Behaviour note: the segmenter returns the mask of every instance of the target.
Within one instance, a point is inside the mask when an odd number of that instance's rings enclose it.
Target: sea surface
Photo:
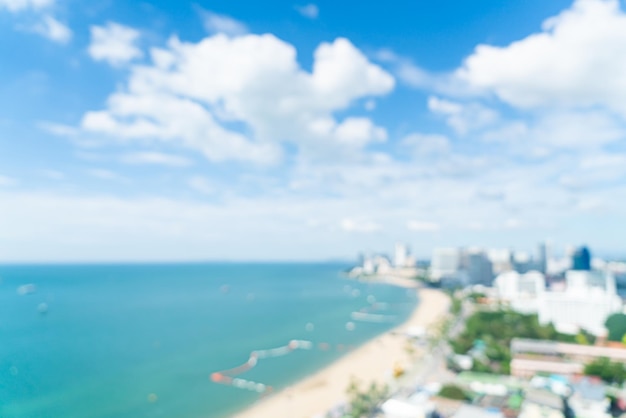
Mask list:
[[[227,417],[260,399],[257,393],[212,383],[210,373],[238,366],[246,361],[251,351],[283,346],[293,339],[312,340],[316,348],[262,361],[241,377],[266,384],[280,390],[323,367],[347,352],[347,346],[357,346],[402,322],[409,316],[417,301],[413,292],[387,285],[362,283],[346,279],[340,273],[349,266],[338,264],[223,264],[85,265],[0,265],[0,418],[58,418]],[[367,306],[374,300],[388,304],[384,314],[395,316],[392,321],[385,323],[354,322],[354,329],[349,331],[350,314]],[[19,295],[18,287],[34,283],[36,292]],[[320,350],[318,343],[328,343],[332,349]]]

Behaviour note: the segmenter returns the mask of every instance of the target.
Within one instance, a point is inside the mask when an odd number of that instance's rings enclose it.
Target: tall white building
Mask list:
[[[408,247],[406,244],[398,242],[395,246],[394,266],[398,268],[402,268],[407,266],[408,262],[408,256],[409,254]]]
[[[461,261],[461,251],[457,248],[434,248],[431,260],[431,280],[438,281],[445,277],[455,276],[460,267]]]
[[[528,313],[536,313],[539,308],[539,303],[540,297],[545,291],[545,276],[539,272],[533,271],[523,274],[514,271],[510,271],[500,274],[494,281],[494,286],[500,300],[504,301],[510,304],[511,308],[519,312]]]
[[[487,252],[487,256],[492,264],[494,273],[497,274],[512,270],[511,257],[511,251],[508,249],[491,249]]]
[[[605,331],[604,323],[611,314],[621,312],[623,305],[621,299],[617,293],[615,279],[612,274],[598,271],[575,271],[571,270],[566,272],[566,289],[561,292],[545,292],[540,295],[538,301],[538,314],[540,323],[544,324],[553,323],[559,332],[572,334],[584,329],[596,335],[602,335]]]

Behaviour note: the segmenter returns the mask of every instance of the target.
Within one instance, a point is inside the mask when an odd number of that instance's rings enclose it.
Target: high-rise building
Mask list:
[[[494,273],[499,274],[508,271],[512,270],[511,255],[511,251],[508,249],[490,249],[487,253],[488,258],[492,264]]]
[[[394,267],[401,268],[406,267],[408,263],[407,264],[409,252],[406,244],[397,242],[395,246]]]
[[[587,247],[584,246],[577,249],[574,253],[572,257],[572,270],[578,270],[587,271],[591,270],[591,256],[590,252]]]
[[[482,250],[474,249],[470,249],[467,251],[466,262],[466,268],[470,283],[473,284],[491,285],[493,278],[493,267],[491,262],[487,256]]]
[[[543,274],[537,271],[533,271],[523,274],[513,271],[509,271],[499,275],[494,281],[494,286],[500,299],[509,303],[511,308],[519,312],[530,313],[538,312],[538,298],[545,290],[545,278]]]
[[[519,273],[522,274],[526,273],[532,270],[532,259],[529,253],[524,251],[517,251],[512,254],[512,259],[511,261],[513,269]]]
[[[432,280],[438,281],[443,278],[456,275],[460,267],[461,261],[461,251],[457,248],[434,248],[431,260],[431,276]]]
[[[536,263],[536,267],[538,271],[545,275],[547,271],[548,253],[547,249],[547,245],[544,241],[538,245],[538,251]]]

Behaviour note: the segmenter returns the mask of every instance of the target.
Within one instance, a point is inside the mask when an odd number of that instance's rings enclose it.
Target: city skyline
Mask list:
[[[0,262],[259,260],[352,260],[359,251],[393,250],[395,241],[408,242],[417,257],[428,257],[435,246],[533,249],[544,239],[565,245],[587,245],[600,257],[625,259],[626,191],[626,109],[623,105],[626,33],[626,8],[618,0],[531,1],[503,6],[495,0],[472,4],[460,0],[418,5],[397,1],[381,5],[283,2],[226,4],[153,2],[133,5],[93,2],[84,7],[62,0],[0,0],[0,48],[6,55],[0,75]]]

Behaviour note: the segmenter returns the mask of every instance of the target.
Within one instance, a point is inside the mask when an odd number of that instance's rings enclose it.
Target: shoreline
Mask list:
[[[367,385],[373,382],[387,383],[391,377],[393,369],[398,365],[405,366],[414,363],[417,359],[406,352],[406,331],[411,328],[420,327],[426,329],[433,324],[448,311],[449,299],[443,292],[435,289],[418,288],[414,280],[398,277],[388,276],[383,278],[379,277],[372,281],[408,288],[414,288],[418,294],[419,303],[405,322],[378,336],[320,370],[271,396],[260,400],[242,411],[235,414],[233,418],[273,418],[277,417],[304,418],[320,417],[333,408],[346,400],[346,389],[353,378]]]

